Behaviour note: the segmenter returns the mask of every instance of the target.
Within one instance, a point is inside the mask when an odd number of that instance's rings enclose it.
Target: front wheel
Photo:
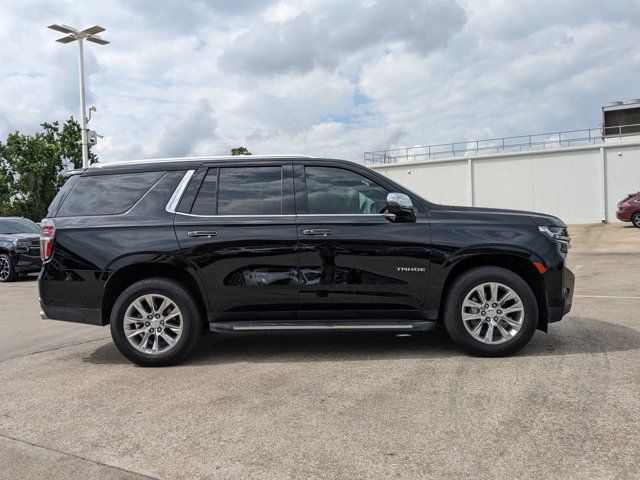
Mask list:
[[[137,282],[126,289],[117,299],[111,313],[110,324],[113,341],[121,353],[129,360],[141,366],[164,366],[178,363],[186,358],[196,344],[201,333],[202,327],[201,315],[197,304],[191,293],[179,283],[165,278],[151,278]]]
[[[7,254],[2,254],[0,257],[0,282],[11,282],[16,279],[16,275],[11,258]]]
[[[632,218],[632,223],[636,228],[640,228],[640,213],[636,213]]]
[[[505,356],[514,353],[522,348],[529,342],[537,327],[538,317],[538,307],[536,298],[530,286],[518,275],[508,270],[497,267],[480,267],[469,271],[460,276],[452,286],[447,298],[444,314],[444,325],[450,337],[462,348],[472,354],[482,356]]]

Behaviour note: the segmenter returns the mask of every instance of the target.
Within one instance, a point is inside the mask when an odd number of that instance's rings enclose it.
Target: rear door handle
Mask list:
[[[307,229],[302,231],[304,235],[313,236],[329,236],[334,234],[333,230],[329,229]]]
[[[187,233],[188,238],[189,237],[203,237],[210,238],[218,235],[217,231],[191,231]]]

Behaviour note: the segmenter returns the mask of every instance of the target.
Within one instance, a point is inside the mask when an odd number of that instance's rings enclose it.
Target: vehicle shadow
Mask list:
[[[466,356],[447,336],[443,328],[433,331],[415,333],[409,336],[401,336],[388,332],[319,332],[284,333],[270,332],[231,334],[206,334],[184,366],[238,363],[265,363],[384,360]],[[550,325],[550,333],[536,332],[531,342],[516,356],[521,357],[534,357],[588,353],[608,353],[640,349],[640,331],[616,324],[583,317],[567,317],[561,323]],[[84,361],[96,364],[129,364],[111,342],[98,348]]]
[[[28,282],[37,281],[38,279],[38,275],[39,274],[36,273],[32,274],[22,274],[15,278],[14,282]]]

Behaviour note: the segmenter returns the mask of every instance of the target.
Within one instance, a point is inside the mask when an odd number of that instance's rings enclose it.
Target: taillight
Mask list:
[[[49,219],[44,219],[42,222],[42,229],[40,237],[40,249],[41,259],[44,261],[49,260],[53,252],[54,241],[55,237],[55,226],[53,221]]]

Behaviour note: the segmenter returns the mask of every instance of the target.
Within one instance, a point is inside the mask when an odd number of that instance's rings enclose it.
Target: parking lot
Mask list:
[[[640,477],[640,230],[621,224],[571,227],[574,243],[569,262],[576,275],[576,294],[571,314],[545,334],[538,331],[529,345],[515,357],[495,359],[475,358],[461,353],[441,330],[401,337],[390,333],[344,333],[208,335],[189,362],[172,368],[144,369],[124,361],[109,338],[109,329],[39,319],[35,277],[0,286],[0,478],[261,478],[578,478],[619,479]]]

